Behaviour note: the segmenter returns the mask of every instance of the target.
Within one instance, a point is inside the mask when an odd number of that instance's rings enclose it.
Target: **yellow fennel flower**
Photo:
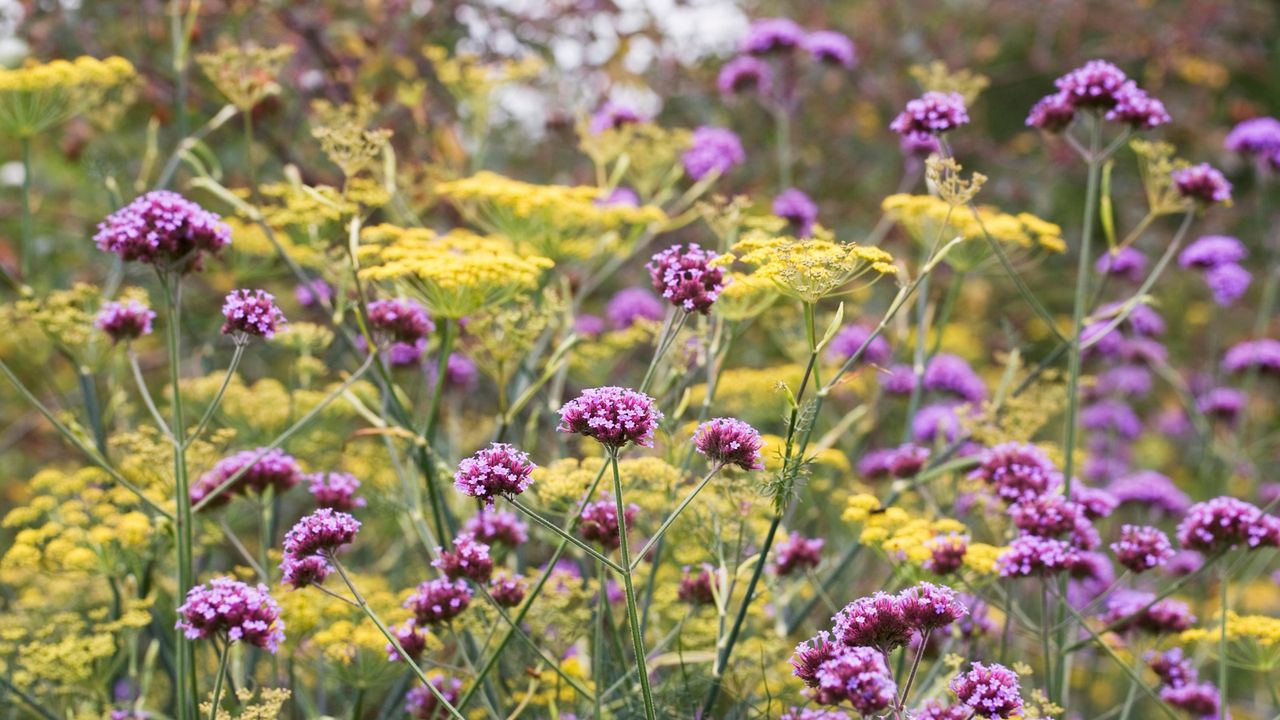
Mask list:
[[[136,72],[131,62],[119,57],[100,59],[85,56],[70,60],[58,60],[11,69],[0,68],[0,128],[15,136],[29,138],[76,115],[104,110],[111,102],[125,99],[136,78]]]
[[[894,194],[882,201],[882,209],[918,243],[927,248],[944,243],[957,236],[965,240],[946,255],[945,262],[960,270],[971,270],[990,257],[991,251],[984,235],[989,234],[995,241],[1008,248],[1023,251],[1041,250],[1061,254],[1067,250],[1060,226],[1027,213],[1012,215],[988,205],[977,206],[977,215],[968,207],[952,205],[943,199],[928,195]]]
[[[765,230],[753,230],[746,232],[741,240],[732,247],[732,252],[714,261],[725,266],[735,261],[754,267],[759,280],[770,280],[779,292],[812,305],[824,297],[854,289],[848,286],[869,274],[873,280],[884,274],[895,274],[897,269],[890,254],[880,248],[836,241],[831,233],[817,226],[812,237],[800,239],[793,237],[775,235]]]

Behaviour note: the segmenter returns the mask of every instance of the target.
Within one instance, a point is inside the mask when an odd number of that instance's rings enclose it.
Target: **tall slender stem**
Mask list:
[[[244,353],[245,345],[237,342],[234,353],[219,389],[211,400],[200,420],[189,438],[184,441],[188,445],[199,437],[208,424],[219,405],[236,371]]]
[[[22,281],[30,284],[29,271],[32,250],[31,243],[32,228],[30,206],[31,172],[31,139],[25,135],[20,139],[23,176],[21,198],[21,228],[19,254],[19,271]]]
[[[1228,675],[1227,655],[1229,592],[1229,564],[1223,563],[1220,574],[1220,605],[1221,623],[1219,638],[1219,664],[1218,668],[1219,694],[1219,720],[1225,720],[1229,717],[1228,704]]]
[[[617,519],[619,528],[620,550],[623,568],[623,577],[633,649],[647,720],[655,720],[656,714],[649,678],[645,651],[640,626],[640,620],[631,569],[631,562],[627,532],[625,510],[618,461],[618,451],[614,449],[609,452],[609,459],[612,470]],[[605,595],[603,585],[599,597],[599,602],[605,602]]]
[[[181,275],[162,276],[169,315],[166,324],[166,340],[172,397],[171,404],[171,421],[174,461],[175,524],[177,557],[177,596],[180,600],[194,583],[192,509],[185,456],[185,429],[182,396],[180,389],[180,357]],[[184,720],[194,717],[194,700],[197,697],[193,645],[178,628],[175,632],[176,643],[175,650],[177,674],[177,719]]]
[[[229,643],[220,654],[219,666],[214,685],[211,705],[209,715],[209,720],[217,720],[219,704],[223,685],[226,675],[228,663],[231,652],[231,647]]]
[[[705,487],[714,476],[724,465],[718,463],[707,473],[699,483],[681,502],[664,521],[636,556],[636,566],[661,539],[669,528],[688,506]],[[635,567],[628,565],[629,570],[634,571]]]

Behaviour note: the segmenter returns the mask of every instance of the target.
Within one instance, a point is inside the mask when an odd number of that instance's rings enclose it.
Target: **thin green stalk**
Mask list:
[[[725,465],[716,463],[712,468],[695,487],[668,516],[638,553],[634,564],[627,566],[633,571],[673,524],[687,507],[705,487],[709,482]]]
[[[1218,719],[1225,720],[1229,716],[1228,708],[1228,681],[1229,677],[1227,659],[1229,592],[1229,574],[1226,564],[1224,564],[1220,576],[1220,618],[1218,680],[1220,697]]]
[[[19,254],[19,272],[23,282],[29,282],[29,271],[32,249],[32,227],[30,207],[31,173],[31,139],[25,135],[20,138],[23,178],[21,198],[21,228]]]
[[[640,620],[632,575],[625,513],[617,450],[613,449],[609,453],[609,459],[612,469],[622,564],[624,568],[623,577],[631,636],[637,671],[640,677],[640,684],[647,720],[656,720],[656,713],[650,683],[645,650],[640,628]],[[604,590],[601,586],[599,602],[605,602]]]
[[[449,318],[441,318],[440,323],[440,337],[437,355],[437,370],[436,383],[423,435],[429,444],[435,437],[448,368],[448,359],[451,353],[454,340],[453,325],[454,321]]]
[[[174,437],[171,430],[158,409],[151,394],[146,385],[136,354],[129,348],[128,355],[131,372],[143,401],[144,405],[148,410],[157,426],[171,442],[175,442]]]
[[[43,706],[35,699],[14,685],[4,676],[0,674],[0,687],[3,687],[6,693],[12,694],[21,700],[31,708],[36,713],[47,720],[60,720],[59,716]]]
[[[86,414],[93,433],[95,444],[98,450],[104,457],[108,456],[105,430],[102,423],[100,406],[96,387],[93,376],[87,367],[77,367],[77,373]]]
[[[198,438],[211,420],[223,397],[236,371],[244,353],[245,345],[237,342],[231,361],[220,386],[191,435],[183,441],[188,446]]]
[[[538,524],[559,536],[562,541],[569,543],[612,570],[621,574],[626,572],[624,565],[620,565],[584,543],[569,532],[559,527],[544,518],[539,514],[514,497],[510,499],[512,505]]]
[[[926,630],[920,640],[919,645],[913,659],[907,679],[897,704],[897,709],[899,713],[905,711],[908,695],[913,685],[924,653],[928,645],[930,631]]]
[[[776,141],[779,170],[780,192],[793,186],[792,169],[793,162],[791,140],[791,117],[787,109],[779,108],[774,111],[776,132]]]
[[[916,321],[916,340],[913,359],[913,373],[914,379],[910,396],[904,431],[903,442],[911,441],[912,434],[911,423],[919,407],[923,392],[923,375],[925,371],[927,332],[927,316],[930,275],[925,275],[922,279],[917,296]]]
[[[213,690],[212,701],[209,714],[209,720],[217,720],[218,709],[231,651],[231,647],[229,643],[220,654],[219,668],[217,673]]]
[[[434,463],[428,451],[432,448],[437,432],[442,399],[445,392],[449,358],[454,340],[453,325],[454,321],[449,318],[441,318],[439,327],[440,337],[437,352],[437,368],[436,381],[423,434],[424,444],[423,451],[419,455],[419,463],[426,481],[430,503],[437,534],[446,548],[452,544],[453,528],[439,485]],[[388,391],[394,393],[394,388],[390,387]]]

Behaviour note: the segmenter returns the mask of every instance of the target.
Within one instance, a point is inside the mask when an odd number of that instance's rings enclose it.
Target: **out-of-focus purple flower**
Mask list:
[[[94,325],[105,333],[115,342],[127,342],[152,333],[152,323],[156,316],[155,312],[138,300],[129,300],[125,302],[108,302],[103,304],[96,317]]]
[[[480,511],[464,523],[463,530],[480,541],[492,545],[499,544],[514,548],[518,547],[528,541],[527,526],[516,514],[506,511],[497,511],[483,507]]]
[[[1152,390],[1153,380],[1151,371],[1144,367],[1136,365],[1118,365],[1108,369],[1099,375],[1094,390],[1098,395],[1107,394],[1133,398],[1145,396]]]
[[[1190,421],[1185,411],[1180,407],[1173,406],[1162,410],[1155,418],[1154,425],[1158,432],[1173,437],[1181,437],[1187,435],[1192,429]]]
[[[478,541],[471,535],[464,533],[455,538],[453,550],[445,550],[437,546],[436,553],[438,557],[431,564],[451,580],[465,578],[477,583],[486,583],[492,574],[493,564],[488,545]]]
[[[265,585],[251,586],[230,577],[218,577],[205,584],[190,588],[183,604],[176,609],[179,617],[176,627],[183,631],[185,637],[192,640],[217,637],[228,643],[240,641],[274,654],[284,639],[284,623],[279,618],[279,608]]]
[[[325,557],[318,555],[313,555],[302,557],[286,555],[278,567],[282,572],[282,583],[294,589],[300,589],[310,586],[320,584],[335,570]]]
[[[416,685],[405,694],[405,708],[408,715],[418,720],[438,720],[447,716],[445,709],[434,693],[420,685]],[[446,680],[442,675],[430,679],[432,684],[443,698],[451,705],[456,704],[459,700],[462,683],[455,679]]]
[[[160,190],[144,194],[110,215],[99,225],[94,240],[100,250],[116,254],[126,261],[137,261],[183,272],[201,270],[204,254],[215,255],[231,242],[231,231],[219,216],[171,191]]]
[[[682,154],[682,161],[686,174],[696,182],[713,173],[724,174],[745,161],[746,157],[742,144],[737,134],[727,129],[704,126],[696,129],[692,134],[689,148]]]
[[[740,45],[741,52],[757,56],[789,52],[799,48],[806,38],[805,31],[795,22],[787,18],[763,18],[752,22]]]
[[[251,491],[261,493],[271,486],[278,495],[300,483],[303,476],[301,468],[293,457],[278,449],[260,449],[243,451],[220,461],[191,485],[190,496],[193,503],[198,503],[233,477],[239,475],[235,483],[210,501],[209,506],[226,504],[234,493],[245,494]],[[241,472],[248,465],[248,470]]]
[[[526,594],[525,582],[521,576],[507,573],[506,571],[497,571],[490,580],[489,591],[495,602],[503,607],[512,608],[520,605]]]
[[[961,703],[971,709],[976,717],[987,718],[1009,718],[1019,713],[1023,706],[1018,675],[1004,666],[996,663],[986,664],[974,661],[969,672],[959,674],[949,683],[949,687]]]
[[[897,687],[881,652],[871,647],[845,647],[838,650],[818,668],[816,701],[823,704],[836,705],[847,701],[861,715],[870,716],[888,707],[896,698]]]
[[[1044,97],[1033,106],[1025,121],[1026,126],[1033,127],[1052,133],[1059,133],[1065,130],[1075,118],[1075,108],[1069,95],[1064,92],[1058,92]]]
[[[388,661],[395,662],[406,656],[411,660],[416,661],[426,649],[426,631],[418,625],[415,618],[410,618],[403,623],[389,628],[403,652],[403,657],[390,642],[386,644],[386,650],[388,657]]]
[[[790,535],[777,544],[774,556],[774,571],[779,576],[786,576],[808,569],[816,568],[821,563],[821,552],[825,544],[825,540],[821,538],[805,538],[798,532],[792,531]]]
[[[615,500],[600,500],[586,505],[580,515],[579,533],[584,539],[598,543],[608,552],[617,549],[621,543],[620,526]],[[640,511],[639,506],[631,504],[624,508],[625,520],[628,526]]]
[[[614,330],[625,330],[639,320],[659,322],[663,317],[664,309],[663,303],[647,289],[636,287],[621,290],[612,297],[606,307],[606,314]]]
[[[968,720],[972,715],[972,711],[967,707],[960,705],[945,706],[934,700],[928,700],[915,714],[911,715],[912,720]]]
[[[813,59],[821,63],[852,69],[857,64],[857,55],[855,45],[849,37],[839,32],[826,30],[809,33],[803,40],[804,48]]]
[[[1164,567],[1164,571],[1168,574],[1175,577],[1182,577],[1198,571],[1204,565],[1204,558],[1202,554],[1191,550],[1176,551]]]
[[[971,473],[969,477],[980,480],[992,488],[1000,498],[1011,503],[1024,498],[1033,498],[1056,488],[1063,483],[1062,475],[1041,449],[1031,444],[1010,442],[995,446],[983,452],[979,457],[979,467]]]
[[[997,560],[997,567],[1001,577],[1036,576],[1053,575],[1071,570],[1079,562],[1080,556],[1079,551],[1069,543],[1061,540],[1030,535],[1024,535],[1014,540]]]
[[[931,155],[941,153],[941,145],[936,136],[922,133],[910,133],[899,137],[899,147],[902,153],[910,159],[918,160],[926,158]]]
[[[1181,647],[1175,647],[1163,652],[1148,651],[1144,656],[1147,665],[1160,679],[1163,684],[1174,688],[1178,688],[1197,681],[1198,674],[1190,659],[1186,657]]]
[[[457,489],[467,495],[480,499],[490,506],[497,497],[513,497],[524,492],[532,482],[531,474],[535,467],[526,453],[507,443],[493,443],[488,447],[480,450],[460,462],[454,477]]]
[[[360,481],[349,473],[332,471],[305,475],[304,479],[308,482],[308,489],[316,501],[317,506],[342,511],[347,511],[367,505],[365,499],[356,495],[361,485]]]
[[[1258,161],[1265,161],[1274,167],[1280,165],[1280,121],[1272,117],[1258,117],[1245,120],[1239,123],[1229,132],[1224,141],[1224,147],[1228,150],[1249,156]]]
[[[925,634],[956,622],[968,614],[968,610],[951,588],[927,582],[921,582],[898,593],[899,606],[903,617],[916,631]]]
[[[1198,397],[1196,401],[1197,411],[1227,424],[1234,424],[1243,412],[1247,404],[1247,397],[1242,391],[1232,388],[1215,388]]]
[[[412,595],[405,601],[404,607],[412,611],[418,623],[426,625],[433,625],[447,622],[462,613],[468,606],[472,597],[472,591],[464,581],[440,578],[419,584]]]
[[[1233,304],[1246,293],[1252,279],[1252,274],[1240,265],[1230,263],[1219,265],[1205,272],[1204,279],[1212,294],[1215,302],[1220,306],[1227,307]]]
[[[1122,526],[1119,540],[1110,546],[1119,563],[1134,572],[1139,573],[1161,566],[1173,556],[1174,552],[1167,535],[1157,528],[1150,526],[1139,526],[1126,524]]]
[[[918,134],[936,135],[948,132],[969,123],[969,119],[963,95],[956,92],[927,91],[922,96],[908,102],[903,110],[890,124],[890,129],[902,136]]]
[[[1104,116],[1108,121],[1125,123],[1137,130],[1150,130],[1170,122],[1171,119],[1162,102],[1141,89],[1131,80],[1122,85],[1115,95],[1116,105]]]
[[[1131,247],[1125,247],[1113,252],[1103,253],[1096,262],[1095,268],[1098,273],[1116,276],[1134,283],[1140,283],[1145,279],[1146,257],[1141,251]]]
[[[257,336],[269,339],[287,323],[284,316],[274,302],[274,296],[263,290],[236,289],[227,295],[222,310],[225,320],[221,330],[222,334],[230,334],[238,337]]]
[[[593,114],[588,127],[591,134],[598,134],[611,130],[618,130],[630,125],[647,122],[649,119],[633,108],[613,101],[608,101]]]
[[[916,385],[914,372],[911,366],[904,364],[897,364],[889,367],[887,371],[879,375],[881,388],[887,393],[894,395],[910,395]]]
[[[788,221],[794,234],[798,237],[807,237],[812,233],[812,229],[817,219],[818,209],[816,204],[803,192],[795,188],[788,188],[775,197],[772,203],[772,213]]]
[[[865,344],[865,349],[859,360],[860,363],[878,365],[884,365],[892,359],[892,352],[888,342],[882,335],[877,335],[867,343],[875,329],[865,324],[850,324],[841,328],[832,339],[826,351],[828,361],[835,363],[843,363],[855,354]]]
[[[1105,399],[1086,406],[1080,413],[1080,422],[1083,427],[1096,432],[1109,432],[1126,439],[1136,439],[1141,433],[1143,428],[1141,420],[1129,405],[1117,399]]]
[[[947,575],[958,571],[963,565],[964,559],[967,553],[969,537],[951,533],[946,535],[937,536],[926,542],[926,546],[932,555],[923,563],[925,568],[938,575]]]
[[[1224,356],[1222,363],[1223,369],[1229,373],[1238,373],[1251,369],[1266,373],[1280,373],[1280,341],[1268,338],[1242,342],[1229,349]]]
[[[1101,60],[1092,60],[1057,79],[1054,84],[1074,108],[1098,108],[1109,109],[1115,106],[1119,100],[1118,96],[1128,81],[1126,74],[1112,63]]]
[[[1108,489],[1122,504],[1135,504],[1160,511],[1171,516],[1181,516],[1191,505],[1190,498],[1183,492],[1167,476],[1154,471],[1146,470],[1118,478],[1109,485]]]
[[[652,398],[641,392],[614,386],[586,389],[576,398],[564,404],[560,410],[561,422],[557,428],[561,432],[580,434],[594,439],[609,448],[620,448],[631,442],[649,448],[652,444],[652,434],[664,416],[656,407]]]
[[[922,378],[925,389],[937,392],[950,393],[970,403],[980,403],[986,396],[986,386],[965,360],[953,354],[939,353],[930,360]]]
[[[610,191],[609,194],[596,200],[595,204],[600,207],[638,207],[640,204],[640,198],[634,189],[623,186],[619,186]]]
[[[851,716],[846,712],[838,709],[830,708],[800,708],[793,706],[781,716],[780,720],[852,720]]]
[[[605,330],[605,320],[599,316],[588,314],[579,314],[574,319],[574,332],[579,335],[590,338],[596,337],[602,334]]]
[[[673,305],[687,313],[697,312],[706,315],[721,291],[728,282],[721,268],[710,264],[719,256],[714,251],[705,250],[695,243],[691,243],[687,246],[675,245],[654,255],[646,266],[654,289]]]
[[[764,444],[758,431],[743,421],[732,418],[716,418],[703,423],[696,428],[692,437],[696,450],[715,465],[736,465],[744,470],[759,470],[764,468],[761,451]]]
[[[1183,548],[1209,553],[1243,546],[1249,549],[1280,546],[1280,518],[1264,513],[1254,505],[1230,496],[1221,496],[1211,500],[1193,505],[1177,528],[1178,541]]]
[[[720,93],[727,96],[741,94],[754,91],[763,96],[769,96],[773,90],[773,73],[767,64],[757,58],[749,56],[740,56],[723,65],[718,75],[717,84]]]
[[[1083,524],[1088,524],[1082,507],[1057,494],[1042,494],[1031,498],[1023,498],[1009,508],[1010,517],[1015,527],[1025,534],[1043,537],[1058,537],[1075,531]]]
[[[454,352],[449,355],[446,361],[445,376],[445,388],[454,388],[465,389],[473,385],[478,375],[478,370],[474,362],[464,354]],[[428,371],[433,380],[438,373],[438,359],[430,363]]]
[[[1106,490],[1087,486],[1077,480],[1072,485],[1070,494],[1072,502],[1077,504],[1083,511],[1085,517],[1090,520],[1094,520],[1110,516],[1119,505],[1119,501],[1113,494]]]
[[[713,574],[714,570],[710,565],[703,565],[695,574],[687,566],[682,569],[682,576],[677,591],[677,597],[680,601],[694,606],[714,604]]]
[[[1219,170],[1212,167],[1207,163],[1201,163],[1190,167],[1173,171],[1172,176],[1176,190],[1183,197],[1204,206],[1220,203],[1229,204],[1231,200],[1232,185]]]
[[[1248,251],[1236,237],[1221,235],[1207,235],[1199,238],[1179,253],[1178,261],[1182,268],[1208,270],[1223,264],[1240,263],[1247,257]]]
[[[317,278],[306,283],[297,285],[294,290],[294,296],[299,305],[306,308],[328,303],[333,298],[333,289],[325,280]]]
[[[904,645],[910,640],[914,629],[903,615],[898,597],[882,592],[877,592],[849,603],[833,617],[835,638],[847,646],[864,646],[876,648],[886,653]]]
[[[404,298],[374,300],[368,304],[368,319],[373,329],[397,341],[412,344],[434,331],[435,327],[426,310],[414,300]]]
[[[1187,683],[1178,687],[1170,686],[1161,689],[1160,698],[1169,705],[1202,720],[1209,720],[1220,716],[1220,693],[1217,687],[1211,683]]]
[[[1195,620],[1185,603],[1171,599],[1156,601],[1156,597],[1153,593],[1129,590],[1120,590],[1113,594],[1107,601],[1106,611],[1101,618],[1107,625],[1114,626],[1121,632],[1136,630],[1157,634],[1177,633],[1187,630],[1194,624]]]

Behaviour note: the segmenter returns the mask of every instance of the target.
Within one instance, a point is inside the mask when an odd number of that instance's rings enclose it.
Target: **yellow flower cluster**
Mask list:
[[[1229,610],[1227,614],[1226,633],[1229,644],[1227,662],[1232,665],[1264,672],[1269,672],[1280,666],[1280,618],[1262,615],[1241,615]],[[1216,650],[1222,633],[1221,614],[1213,626],[1186,630],[1178,636],[1179,641],[1185,644],[1203,643],[1210,650]]]
[[[276,79],[295,50],[288,45],[271,48],[230,46],[213,53],[203,53],[196,56],[197,63],[216,88],[242,112],[247,112],[268,96],[280,93],[280,87]]]
[[[683,174],[682,153],[688,148],[691,141],[691,133],[684,129],[668,129],[651,122],[625,124],[621,127],[592,133],[585,118],[578,125],[579,147],[592,160],[601,176],[606,175],[605,168],[613,164],[607,175],[617,184],[633,187],[641,199],[658,201],[667,196],[672,186]]]
[[[460,230],[441,235],[425,229],[406,229],[388,225],[379,225],[364,229],[362,240],[367,243],[360,248],[361,276],[370,280],[395,282],[416,296],[437,317],[457,319],[501,304],[520,294],[536,289],[542,281],[543,272],[555,264],[545,257],[517,254],[506,240],[492,236],[486,237]]]
[[[53,291],[42,297],[18,300],[9,307],[0,308],[0,322],[7,324],[22,321],[29,321],[37,328],[65,355],[74,356],[87,349],[94,337],[99,337],[93,325],[97,313],[104,299],[101,288],[87,283],[76,283],[70,289]],[[137,300],[147,303],[147,294],[143,289],[130,287],[121,291],[116,299],[122,301]],[[89,358],[78,358],[79,363]]]
[[[733,272],[729,274],[730,279],[718,296],[713,307],[714,312],[731,321],[739,321],[756,317],[772,306],[779,296],[778,288],[774,281],[765,274]]]
[[[946,242],[957,236],[966,241],[947,254],[946,261],[958,269],[969,270],[988,257],[990,252],[983,230],[999,243],[1025,250],[1043,250],[1055,253],[1066,252],[1061,227],[1026,212],[1011,216],[990,205],[977,206],[977,217],[966,207],[954,207],[943,199],[927,195],[894,194],[882,201],[882,209],[908,232],[915,241],[927,247]]]
[[[810,304],[848,288],[851,283],[869,273],[877,275],[895,274],[897,269],[890,254],[879,248],[835,241],[830,232],[820,227],[815,229],[812,237],[800,239],[788,236],[779,236],[764,230],[750,230],[732,248],[732,252],[716,259],[715,264],[728,265],[736,260],[755,268],[753,274],[760,280],[772,282],[779,292]]]
[[[638,231],[650,225],[666,222],[666,215],[660,208],[651,205],[601,204],[605,191],[593,186],[542,185],[523,182],[485,171],[470,177],[436,184],[435,192],[451,200],[470,221],[485,231],[509,238],[519,250],[557,259],[595,257],[603,251],[625,246]]]
[[[257,690],[242,687],[235,690],[235,695],[239,709],[235,715],[221,706],[217,710],[213,720],[278,720],[281,716],[281,711],[284,705],[292,696],[292,690],[285,688],[261,688]],[[209,717],[213,709],[211,698],[199,704],[200,716]],[[257,701],[253,702],[256,694]]]
[[[83,693],[94,685],[119,647],[128,642],[123,636],[151,624],[150,600],[128,599],[122,603],[117,616],[113,618],[108,607],[96,607],[84,612],[66,610],[46,611],[51,597],[45,596],[26,610],[19,609],[0,614],[0,673],[5,673],[14,685],[41,696]]]
[[[374,113],[372,102],[365,100],[336,106],[320,99],[312,104],[314,118],[312,136],[320,142],[322,149],[332,162],[339,167],[349,181],[355,178],[362,172],[372,167],[374,160],[381,156],[393,133],[388,129],[372,129],[367,127]]]
[[[548,508],[565,509],[580,500],[605,464],[603,457],[589,457],[581,459],[564,458],[534,469],[532,487],[540,502]],[[635,502],[647,510],[660,511],[681,477],[680,471],[660,458],[652,457],[623,458],[619,463],[619,474],[630,502]],[[610,478],[606,477],[600,484],[600,490],[610,487]]]
[[[948,518],[933,520],[914,515],[898,507],[883,508],[875,495],[859,494],[849,498],[842,519],[848,522],[862,524],[859,542],[883,550],[890,559],[921,567],[932,555],[932,545],[938,537],[967,534],[967,527],[957,520]],[[982,543],[969,543],[963,565],[979,575],[994,575],[997,558],[1004,549]]]
[[[494,90],[505,85],[522,82],[536,78],[545,70],[545,63],[535,55],[516,60],[509,60],[497,63],[485,63],[475,54],[461,53],[451,57],[448,50],[442,46],[432,45],[423,48],[422,53],[431,63],[437,79],[457,99],[474,103],[485,103]]]
[[[785,395],[782,390],[783,386],[796,389],[802,381],[805,367],[794,363],[763,368],[747,367],[731,368],[721,371],[715,390],[714,405],[717,411],[753,424],[774,421],[785,409]],[[690,389],[689,400],[692,406],[701,406],[706,396],[707,384],[697,384]]]
[[[114,99],[124,100],[136,77],[135,68],[129,61],[119,57],[110,57],[104,60],[83,56],[70,61],[59,60],[12,69],[0,68],[0,128],[17,137],[31,137],[73,116],[92,111],[100,117]]]

